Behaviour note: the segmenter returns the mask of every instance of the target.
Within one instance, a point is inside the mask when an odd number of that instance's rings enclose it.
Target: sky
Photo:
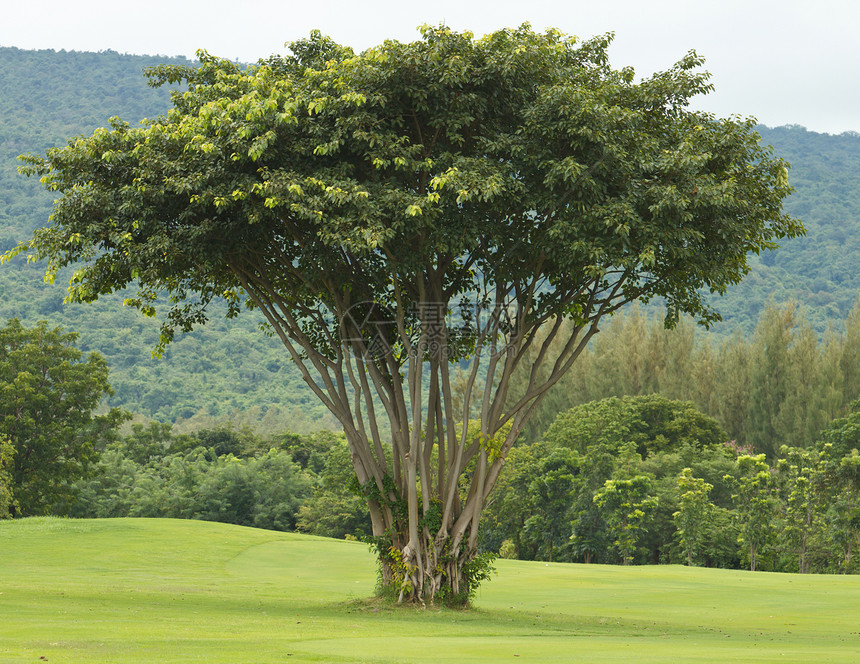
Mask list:
[[[197,50],[247,63],[275,53],[286,53],[285,43],[305,37],[315,28],[358,51],[391,39],[410,41],[420,38],[417,27],[425,23],[472,31],[476,36],[529,22],[536,31],[551,27],[584,39],[610,32],[616,34],[610,53],[613,67],[633,66],[640,78],[668,68],[692,49],[704,57],[716,91],[694,102],[694,107],[725,117],[732,115],[752,116],[767,126],[801,125],[812,131],[835,134],[860,130],[860,2],[854,0],[444,0],[428,2],[373,0],[150,0],[132,5],[116,0],[3,0],[0,15],[0,46],[36,49],[91,51],[112,50],[131,54],[193,57]]]

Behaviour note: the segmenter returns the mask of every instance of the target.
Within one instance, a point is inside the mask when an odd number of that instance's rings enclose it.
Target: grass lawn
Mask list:
[[[808,576],[695,569],[672,566],[630,568],[498,561],[498,575],[483,587],[472,611],[388,607],[370,600],[375,582],[375,563],[364,544],[193,521],[131,519],[80,520],[38,519],[0,522],[0,664],[52,662],[59,663],[202,662],[213,663],[332,662],[415,663],[528,662],[648,663],[709,662],[860,662],[860,577]]]

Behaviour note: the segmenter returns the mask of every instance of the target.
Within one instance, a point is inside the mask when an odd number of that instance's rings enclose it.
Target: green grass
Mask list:
[[[860,577],[789,575],[694,569],[673,566],[630,568],[498,561],[498,575],[483,587],[473,611],[395,608],[370,600],[376,578],[373,560],[364,544],[200,522],[163,520],[66,520],[42,518],[0,523],[0,663],[224,662],[417,662],[608,662],[857,662],[860,654]]]

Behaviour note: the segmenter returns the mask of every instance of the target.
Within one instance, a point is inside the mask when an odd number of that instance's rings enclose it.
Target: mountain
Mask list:
[[[43,267],[18,259],[0,269],[0,322],[15,316],[30,325],[42,319],[80,333],[79,347],[104,353],[112,369],[111,380],[116,392],[110,403],[164,421],[214,418],[250,411],[252,420],[268,419],[273,427],[303,431],[336,424],[303,382],[279,342],[258,332],[258,321],[249,313],[227,322],[216,311],[206,327],[178,339],[160,360],[151,359],[159,324],[121,306],[122,294],[85,306],[63,306],[63,286],[43,283]],[[116,115],[131,123],[166,112],[170,104],[170,90],[148,88],[143,69],[160,63],[191,64],[185,59],[125,55],[111,51],[96,53],[0,48],[0,252],[10,249],[49,219],[52,196],[34,180],[17,175],[17,155],[28,152],[38,153],[78,135],[87,135]],[[751,275],[716,303],[725,318],[715,331],[752,330],[769,297],[779,302],[792,298],[803,304],[808,319],[819,333],[843,320],[860,289],[860,134],[816,134],[799,127],[759,128],[763,141],[791,163],[790,179],[797,190],[785,207],[806,223],[808,236],[786,242],[779,250],[751,257]]]
[[[121,306],[122,293],[90,305],[63,306],[64,287],[43,283],[44,266],[29,264],[20,258],[0,269],[0,322],[16,316],[29,325],[43,319],[79,333],[79,348],[100,351],[109,361],[115,394],[110,403],[159,420],[174,421],[196,416],[198,420],[254,410],[253,418],[264,419],[268,411],[272,426],[301,432],[335,424],[307,387],[279,343],[256,330],[260,321],[249,315],[227,322],[216,310],[208,326],[178,339],[159,361],[150,356],[158,336],[158,323]],[[189,65],[186,59],[123,55],[115,52],[90,53],[0,48],[0,253],[28,238],[34,229],[47,222],[53,198],[37,181],[17,174],[17,155],[27,152],[38,153],[106,125],[109,118],[116,115],[133,124],[166,112],[170,105],[170,90],[149,88],[143,69],[162,63]]]
[[[808,320],[819,334],[844,319],[860,293],[860,133],[834,135],[815,133],[798,126],[771,128],[760,126],[758,130],[763,142],[772,146],[775,153],[791,163],[789,179],[795,191],[786,201],[785,210],[802,220],[807,230],[806,236],[782,242],[779,249],[750,257],[751,270],[744,282],[733,288],[717,303],[725,321],[716,330],[730,331],[739,327],[748,332],[752,330],[764,306],[771,297],[778,302],[793,300],[801,304]]]

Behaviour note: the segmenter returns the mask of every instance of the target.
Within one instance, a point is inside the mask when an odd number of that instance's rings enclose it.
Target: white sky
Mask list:
[[[695,105],[721,116],[750,114],[769,127],[796,123],[818,132],[860,131],[860,0],[487,0],[437,0],[433,3],[381,0],[148,0],[132,6],[117,0],[0,0],[0,46],[36,49],[95,51],[110,49],[124,53],[193,57],[200,47],[215,55],[250,62],[285,50],[283,43],[302,38],[315,28],[358,51],[391,38],[406,41],[418,39],[417,25],[443,23],[457,30],[470,30],[479,36],[496,29],[530,22],[536,30],[552,27],[585,38],[611,31],[617,35],[611,52],[613,67],[632,65],[641,77],[669,67],[692,48],[705,57],[716,90]]]

